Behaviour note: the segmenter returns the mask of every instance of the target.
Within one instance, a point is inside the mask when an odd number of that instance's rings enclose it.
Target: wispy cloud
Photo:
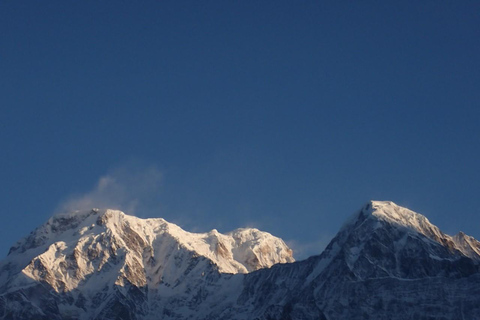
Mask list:
[[[67,212],[79,210],[88,210],[92,208],[105,208],[118,209],[130,214],[135,214],[138,210],[143,215],[154,209],[159,209],[160,203],[160,195],[162,179],[162,175],[159,169],[154,166],[146,166],[134,163],[128,163],[113,169],[99,179],[95,186],[89,191],[83,194],[73,195],[69,197],[59,205],[57,211],[62,212]]]
[[[295,240],[286,241],[286,244],[293,250],[294,256],[296,260],[302,260],[315,255],[320,255],[332,239],[332,236],[323,235],[319,239],[309,242],[302,242]]]

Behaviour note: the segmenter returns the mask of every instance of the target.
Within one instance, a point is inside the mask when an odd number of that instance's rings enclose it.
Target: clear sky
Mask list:
[[[297,251],[297,259],[320,252],[344,221],[370,199],[390,200],[426,215],[432,222],[451,235],[461,230],[480,239],[480,1],[119,1],[0,1],[0,220],[0,255],[5,255],[12,244],[49,218],[53,213],[77,206],[113,206],[142,217],[162,217],[192,231],[229,231],[237,227],[254,226],[283,238]]]

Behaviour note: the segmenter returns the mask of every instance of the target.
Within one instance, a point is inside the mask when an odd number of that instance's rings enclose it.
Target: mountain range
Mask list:
[[[56,215],[12,247],[8,255],[0,264],[0,319],[211,319],[256,319],[260,320],[311,319],[480,319],[480,242],[461,232],[454,236],[446,235],[422,215],[388,201],[370,201],[349,219],[321,254],[295,262],[290,248],[280,239],[266,232],[251,228],[238,229],[226,234],[213,230],[207,233],[190,233],[163,219],[142,219],[114,210],[94,210]]]

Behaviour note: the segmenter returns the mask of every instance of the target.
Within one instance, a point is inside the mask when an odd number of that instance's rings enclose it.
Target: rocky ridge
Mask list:
[[[480,242],[462,233],[452,236],[443,233],[424,216],[390,202],[371,201],[348,220],[321,255],[294,263],[289,248],[279,239],[255,229],[239,229],[223,236],[215,230],[202,234],[191,234],[162,219],[138,219],[113,210],[85,212],[54,217],[12,248],[9,255],[0,265],[0,319],[283,319],[480,319]]]

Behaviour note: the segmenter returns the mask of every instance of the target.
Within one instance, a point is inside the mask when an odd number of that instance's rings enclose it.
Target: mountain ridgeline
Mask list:
[[[421,215],[391,202],[371,201],[347,221],[322,254],[295,263],[291,251],[281,239],[256,229],[238,229],[224,235],[215,230],[200,234],[190,233],[162,219],[141,219],[113,210],[95,210],[55,216],[12,247],[7,257],[0,264],[0,319],[200,319],[256,319],[260,320],[317,319],[480,319],[480,242],[462,233],[452,236],[446,235]]]

